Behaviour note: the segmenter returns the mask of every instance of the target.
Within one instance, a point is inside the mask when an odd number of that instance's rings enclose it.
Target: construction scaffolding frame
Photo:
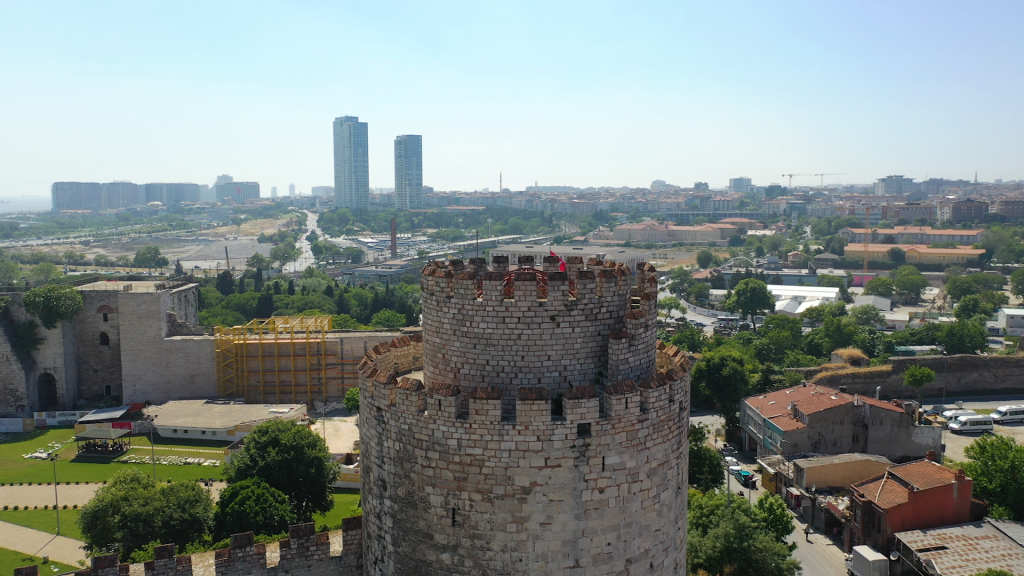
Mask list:
[[[332,318],[328,316],[288,316],[254,320],[242,326],[216,327],[214,331],[218,394],[222,396],[242,396],[246,402],[301,403],[311,404],[316,400],[326,401],[328,360],[335,355],[327,351],[327,335],[332,326]]]

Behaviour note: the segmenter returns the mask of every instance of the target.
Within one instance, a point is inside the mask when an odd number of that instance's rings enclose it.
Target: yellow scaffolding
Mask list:
[[[317,399],[326,401],[327,395],[328,370],[338,370],[336,361],[329,367],[329,359],[335,355],[327,351],[327,334],[331,329],[331,316],[290,316],[254,320],[242,326],[216,327],[214,331],[218,394],[222,396],[243,396],[247,402],[302,403],[310,404]]]

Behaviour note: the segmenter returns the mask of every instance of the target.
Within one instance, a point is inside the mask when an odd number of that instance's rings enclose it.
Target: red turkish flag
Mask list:
[[[559,256],[549,249],[549,254],[552,256],[559,258],[559,270],[562,272],[566,271],[566,263]]]

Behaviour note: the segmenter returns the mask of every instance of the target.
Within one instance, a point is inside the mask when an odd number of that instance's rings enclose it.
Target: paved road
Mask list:
[[[34,485],[32,486],[0,486],[0,509],[4,506],[34,507],[53,506],[55,501],[54,487],[50,485]],[[59,485],[57,491],[57,501],[60,506],[85,505],[94,495],[96,490],[100,488],[103,484],[93,483],[94,484],[70,485]],[[216,501],[221,490],[227,485],[223,482],[214,482],[211,491],[212,498]]]
[[[78,560],[85,561],[87,556],[80,546],[84,544],[80,541],[0,521],[0,547],[35,556],[49,556],[51,560],[74,566],[78,564]]]

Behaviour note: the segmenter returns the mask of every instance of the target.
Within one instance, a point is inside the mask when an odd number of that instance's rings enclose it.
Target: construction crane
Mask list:
[[[788,187],[792,188],[792,177],[797,176],[816,176],[819,174],[783,174],[780,176],[784,177],[788,177],[789,179],[789,185]]]
[[[865,209],[865,221],[864,236],[863,259],[863,270],[865,276],[869,269],[869,246],[871,237],[870,222],[870,214],[873,207],[869,204]]]
[[[851,173],[822,173],[820,174],[814,174],[815,176],[819,176],[821,179],[820,183],[820,187],[823,187],[823,177],[826,175],[847,175]]]

